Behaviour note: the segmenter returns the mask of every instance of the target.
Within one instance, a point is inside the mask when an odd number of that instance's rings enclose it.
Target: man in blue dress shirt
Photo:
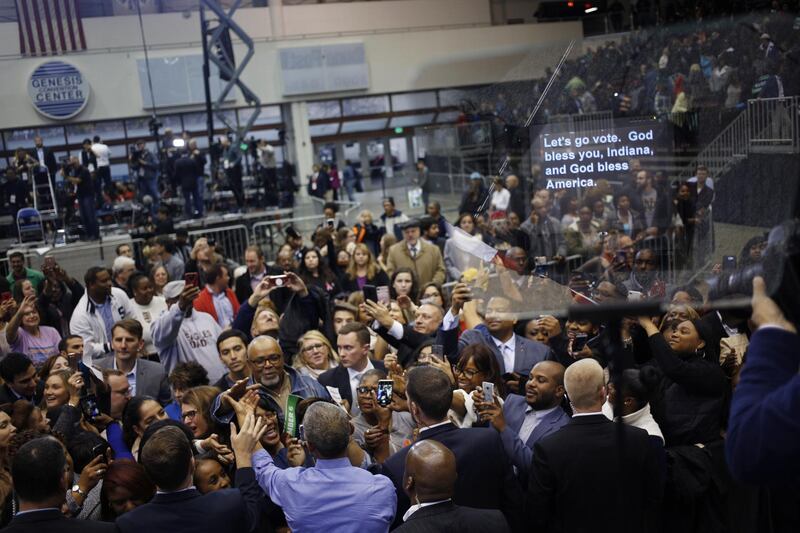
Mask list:
[[[316,459],[316,466],[311,468],[297,467],[282,470],[275,465],[271,456],[264,450],[257,451],[252,459],[258,483],[272,501],[283,509],[289,528],[295,532],[334,531],[338,533],[367,533],[388,531],[394,517],[397,503],[394,484],[384,475],[372,475],[368,471],[352,466],[346,455],[350,434],[350,424],[346,413],[340,407],[324,402],[317,402],[309,407],[303,419],[303,427],[308,448]]]

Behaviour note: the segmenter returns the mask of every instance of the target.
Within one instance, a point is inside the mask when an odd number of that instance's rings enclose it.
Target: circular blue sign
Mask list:
[[[32,73],[28,83],[28,92],[32,102],[37,111],[49,118],[59,120],[69,119],[80,113],[87,104],[90,93],[90,88],[88,82],[77,68],[62,61],[50,61],[41,65]]]

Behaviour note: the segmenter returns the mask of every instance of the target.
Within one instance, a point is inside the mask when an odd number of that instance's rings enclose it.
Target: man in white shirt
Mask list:
[[[103,190],[108,190],[112,185],[110,166],[110,150],[108,146],[101,142],[101,138],[96,134],[93,139],[93,143],[91,149],[95,155],[97,163],[95,186],[95,194],[99,205],[102,203],[102,194]]]
[[[142,325],[135,319],[124,319],[117,322],[112,329],[112,346],[115,354],[97,362],[98,367],[117,370],[123,373],[128,382],[131,396],[150,396],[156,399],[162,405],[168,404],[172,398],[166,372],[160,363],[138,358],[145,344],[142,339],[143,331]]]
[[[455,361],[463,348],[468,345],[478,343],[486,345],[494,353],[502,374],[510,391],[518,394],[524,390],[524,382],[534,365],[540,361],[554,359],[553,354],[547,346],[514,333],[514,327],[517,321],[510,299],[504,296],[493,296],[486,305],[484,322],[458,336],[458,314],[470,291],[462,284],[457,284],[453,292],[451,308],[444,317],[438,335],[439,344],[443,344],[445,353],[451,361]]]
[[[344,325],[339,331],[337,339],[337,348],[340,358],[341,365],[327,371],[320,375],[318,379],[319,383],[326,387],[336,401],[337,389],[340,401],[346,401],[352,414],[356,416],[359,412],[356,389],[359,385],[363,373],[372,368],[378,368],[385,371],[382,361],[370,360],[370,334],[366,327],[361,322],[352,322]]]

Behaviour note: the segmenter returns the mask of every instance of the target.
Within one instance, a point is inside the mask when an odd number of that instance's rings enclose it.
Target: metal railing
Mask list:
[[[747,118],[747,132],[749,139],[749,147],[751,151],[762,153],[795,153],[800,152],[800,137],[797,132],[800,128],[800,97],[760,99],[748,101],[746,114]]]
[[[201,229],[188,232],[190,239],[204,237],[215,240],[217,249],[219,249],[224,257],[233,259],[238,262],[242,262],[246,248],[250,245],[250,233],[245,225],[236,225],[224,227]]]
[[[694,176],[697,165],[703,165],[708,168],[710,176],[715,178],[725,173],[738,162],[747,156],[749,146],[748,137],[748,121],[747,112],[740,114],[709,143],[697,156],[695,163],[688,165],[680,177],[686,179]]]
[[[726,172],[738,162],[747,157],[750,152],[767,153],[800,153],[800,96],[792,97],[748,100],[746,109],[741,113],[710,142],[706,146],[698,155],[694,163],[687,166],[679,178],[686,179],[693,176],[698,165],[706,165],[712,177],[717,178]]]
[[[462,124],[435,126],[418,129],[415,135],[418,151],[428,154],[446,154],[456,152],[475,151],[492,149],[492,127],[491,123],[484,121],[470,122]]]

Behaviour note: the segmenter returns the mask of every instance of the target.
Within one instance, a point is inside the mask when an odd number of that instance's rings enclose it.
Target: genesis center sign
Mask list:
[[[49,61],[37,67],[31,75],[28,84],[28,93],[32,103],[38,112],[51,119],[62,120],[72,118],[81,112],[87,104],[90,93],[90,88],[88,82],[77,68],[62,61]]]

